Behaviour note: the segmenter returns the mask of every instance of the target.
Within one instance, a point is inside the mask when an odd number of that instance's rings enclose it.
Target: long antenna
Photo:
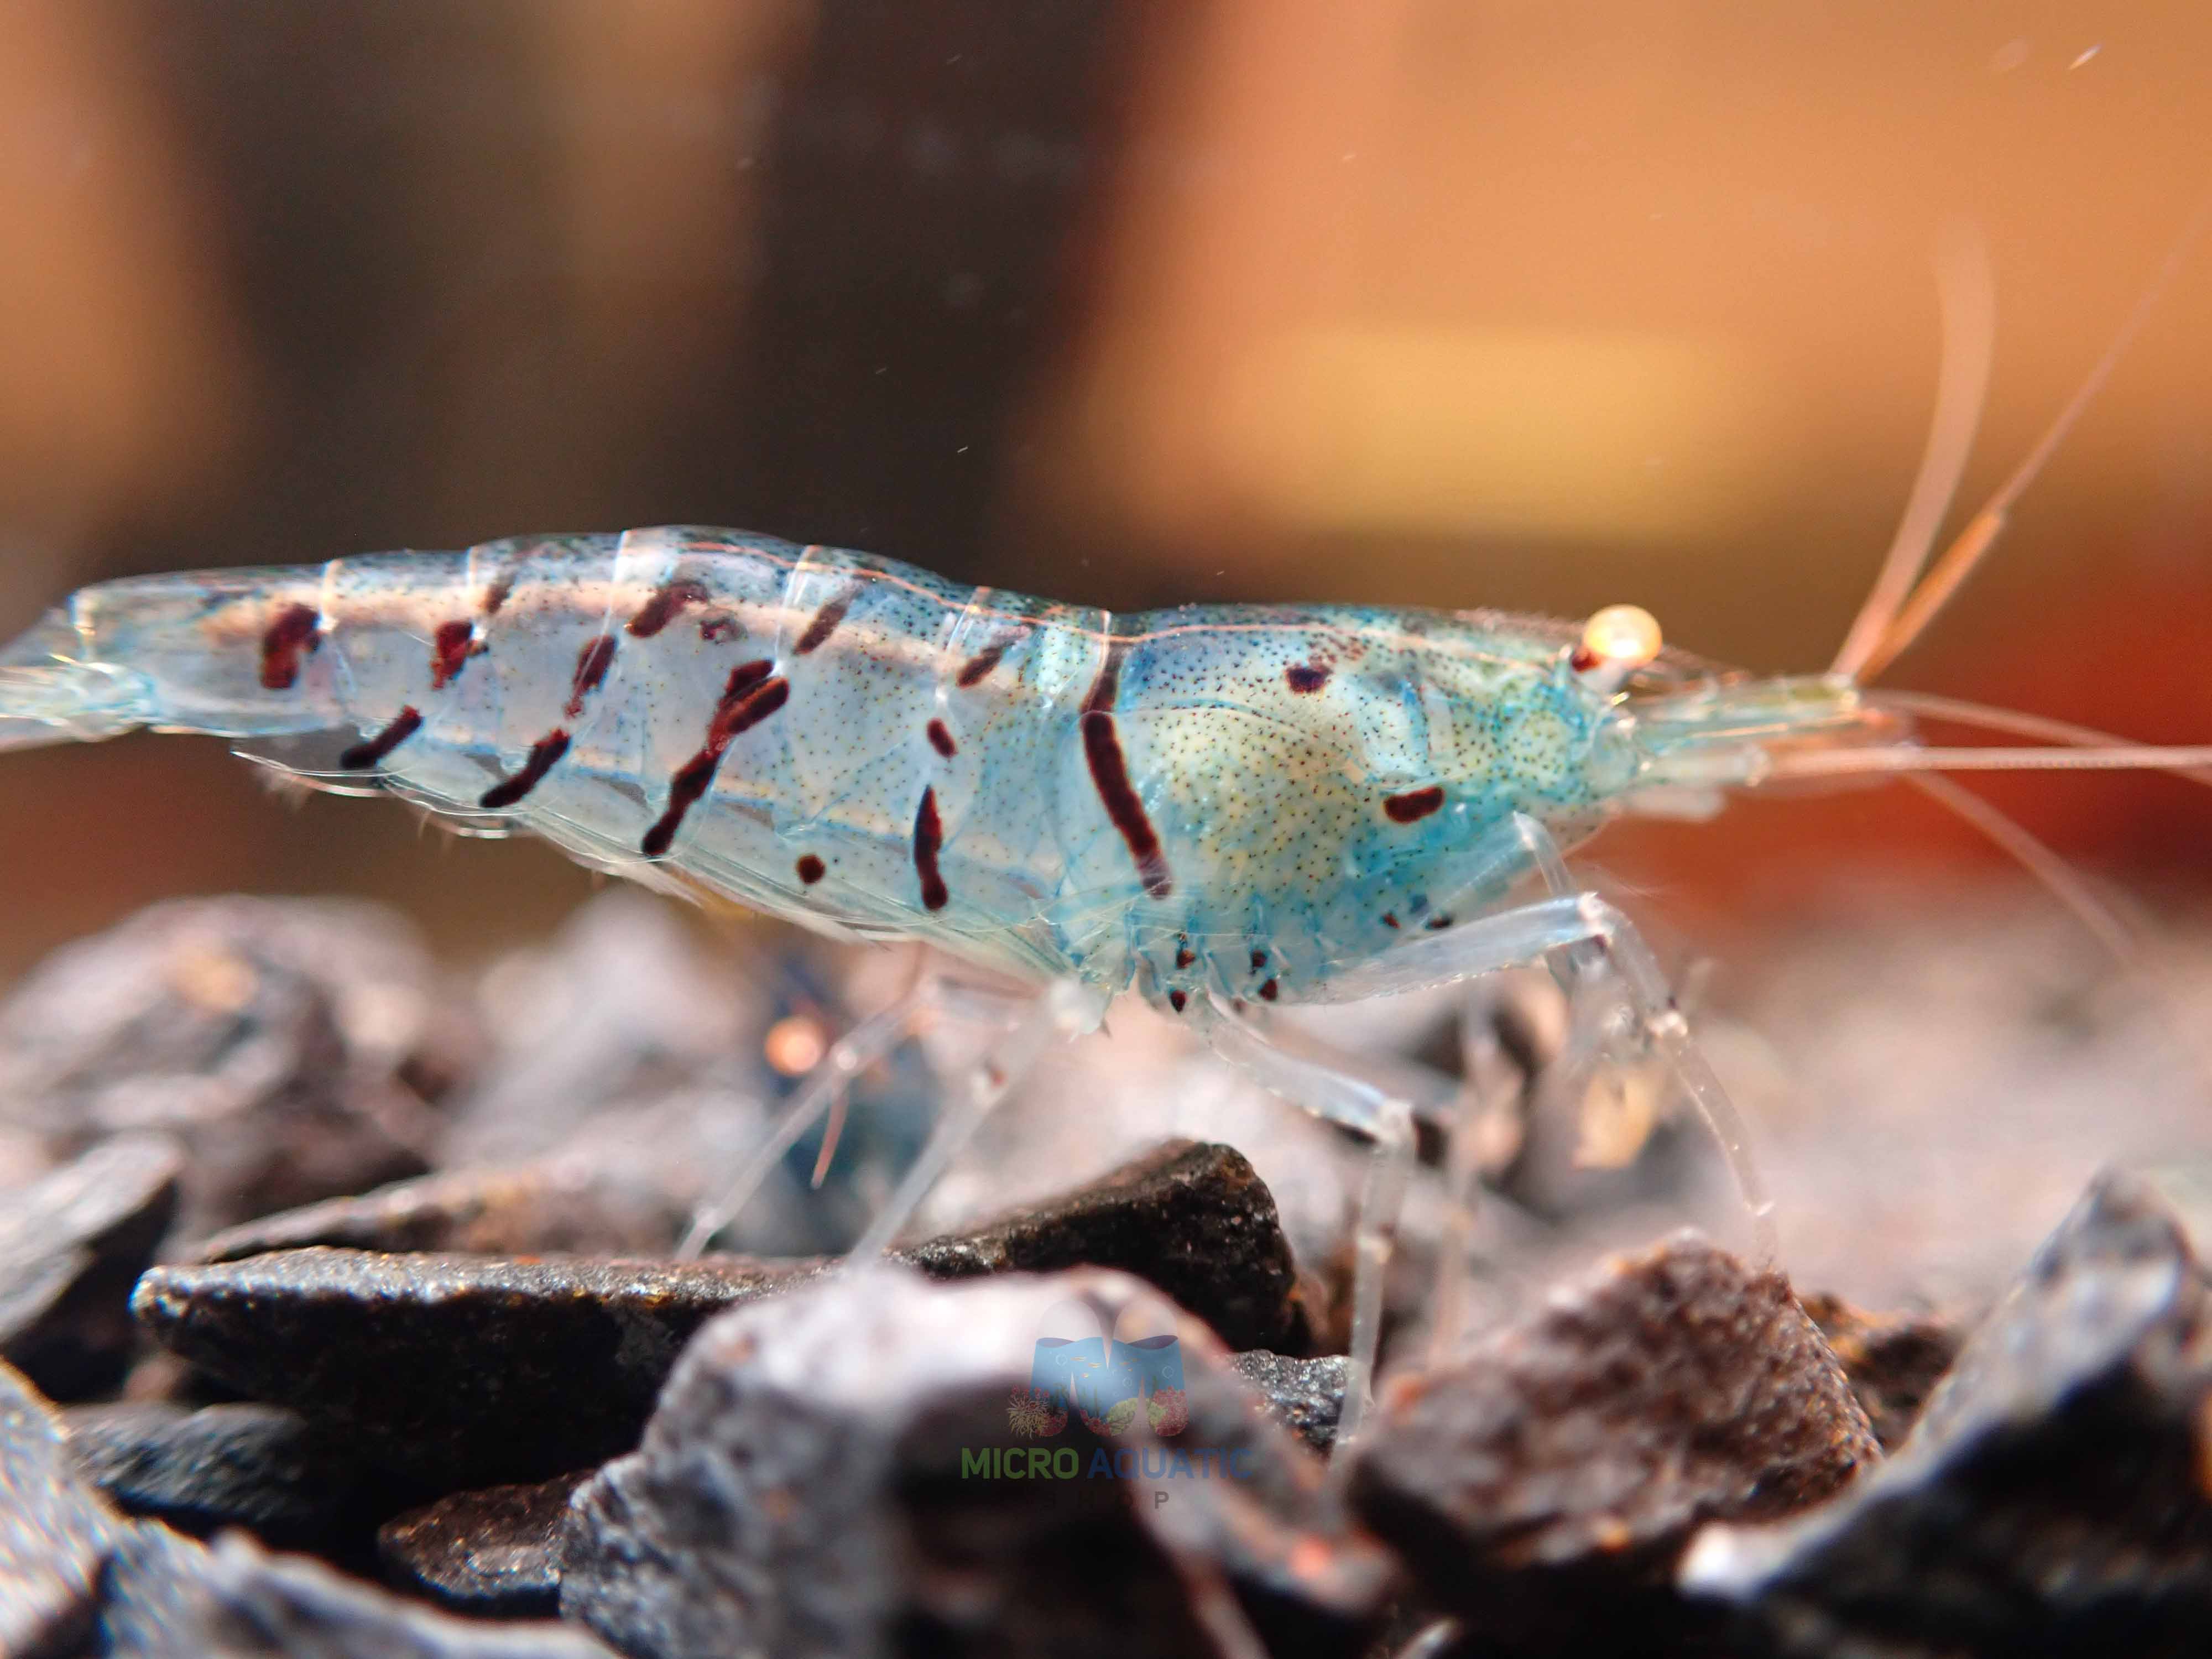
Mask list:
[[[2212,194],[2208,194],[2198,204],[2150,283],[2096,364],[2027,455],[1948,547],[1863,660],[1845,667],[1839,658],[1838,670],[1863,681],[1875,677],[1923,632],[2001,535],[2011,507],[2041,471],[2107,380],[2176,276],[2212,215]]]
[[[1940,313],[1941,355],[1934,416],[1919,467],[1891,547],[1830,671],[1856,679],[1905,604],[1931,550],[1969,459],[1990,378],[1996,328],[1994,285],[1986,243],[1976,228],[1966,221],[1948,224],[1936,257]]]

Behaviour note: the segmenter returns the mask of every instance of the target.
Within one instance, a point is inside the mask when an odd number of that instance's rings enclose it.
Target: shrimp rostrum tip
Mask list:
[[[1925,750],[1911,739],[1911,702],[1867,690],[1853,671],[1896,654],[1933,611],[1897,582],[1852,660],[1824,675],[1758,678],[1664,648],[1648,614],[1620,605],[1576,625],[1504,613],[1338,606],[1194,606],[1128,617],[951,582],[888,558],[714,529],[679,527],[490,543],[458,554],[382,554],[292,568],[206,571],[112,581],[82,589],[0,654],[0,747],[109,738],[138,727],[224,735],[325,788],[386,791],[478,829],[535,832],[590,864],[661,887],[716,895],[845,939],[922,941],[1001,975],[1050,988],[1004,1036],[861,1248],[884,1244],[973,1125],[1048,1042],[1096,1025],[1111,996],[1129,990],[1197,1026],[1223,1056],[1303,1105],[1375,1138],[1379,1153],[1362,1227],[1353,1357],[1370,1360],[1389,1208],[1412,1147],[1408,1105],[1358,1069],[1277,1041],[1265,1005],[1383,995],[1534,962],[1607,980],[1632,1013],[1631,1040],[1661,1056],[1716,1132],[1765,1235],[1764,1207],[1735,1117],[1632,926],[1569,874],[1563,853],[1620,812],[1711,813],[1729,793],[1785,776],[2021,765],[2212,766],[2212,750],[2130,749],[2078,729],[1949,705],[1924,711],[2051,740],[2064,747]],[[826,1109],[839,1079],[899,1039],[917,1000],[836,1046],[802,1109]]]

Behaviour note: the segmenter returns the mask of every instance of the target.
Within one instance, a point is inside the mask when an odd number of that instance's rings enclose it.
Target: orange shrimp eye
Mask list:
[[[1648,611],[1634,605],[1611,605],[1591,616],[1571,664],[1578,672],[1595,672],[1617,679],[1649,664],[1660,654],[1663,640],[1658,621]]]

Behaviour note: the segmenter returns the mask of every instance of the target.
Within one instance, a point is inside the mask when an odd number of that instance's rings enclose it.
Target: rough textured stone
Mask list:
[[[210,1548],[146,1522],[119,1540],[106,1575],[97,1650],[102,1659],[614,1659],[606,1649],[583,1632],[550,1622],[501,1625],[462,1619],[393,1596],[301,1557],[268,1554],[241,1534],[227,1534]]]
[[[386,1522],[378,1533],[378,1553],[395,1581],[466,1613],[510,1617],[551,1615],[556,1609],[560,1577],[555,1540],[572,1493],[590,1472],[580,1471],[544,1482],[496,1486],[459,1492]]]
[[[1884,1451],[1894,1451],[1906,1438],[1932,1392],[1954,1360],[1966,1333],[1961,1322],[1932,1316],[1882,1316],[1866,1313],[1831,1295],[1801,1296],[1801,1305],[1819,1328],[1842,1365]]]
[[[0,1113],[71,1151],[120,1131],[150,1129],[173,1133],[188,1150],[179,1227],[188,1237],[269,1212],[423,1171],[443,1126],[414,1084],[445,1070],[459,1006],[434,993],[434,969],[402,921],[374,906],[333,902],[228,898],[173,902],[148,908],[108,933],[55,951],[0,1007]]]
[[[1225,1581],[1276,1654],[1358,1653],[1390,1580],[1389,1562],[1370,1540],[1324,1525],[1320,1462],[1258,1414],[1212,1333],[1131,1278],[1097,1271],[933,1286],[902,1270],[837,1278],[727,1315],[699,1335],[672,1378],[639,1451],[611,1465],[580,1490],[563,1525],[562,1606],[629,1654],[675,1659],[758,1650],[781,1656],[989,1653],[1113,1655],[1214,1652],[1188,1584]],[[1118,1440],[1073,1415],[1030,1413],[1040,1342],[1072,1321],[1072,1336],[1152,1338],[1145,1352],[1180,1356],[1182,1418],[1156,1397],[1157,1437]],[[988,1459],[1015,1455],[1025,1478],[994,1477]],[[1026,1479],[1032,1457],[1078,1473]],[[1138,1473],[1127,1480],[1106,1473],[1118,1454]]]
[[[758,1266],[723,1259],[694,1264],[373,1253],[312,1248],[217,1265],[157,1268],[143,1278],[133,1308],[164,1345],[252,1397],[285,1405],[349,1431],[366,1459],[450,1486],[538,1479],[598,1462],[631,1446],[684,1341],[713,1315],[817,1268]]]
[[[1047,1273],[1084,1265],[1117,1268],[1145,1279],[1207,1322],[1231,1349],[1264,1348],[1299,1356],[1310,1351],[1313,1335],[1297,1297],[1297,1273],[1269,1192],[1242,1155],[1225,1145],[1170,1140],[1065,1196],[908,1249],[901,1254],[933,1278],[950,1279],[1007,1271]]]
[[[52,1408],[19,1373],[0,1364],[0,1656],[24,1656],[66,1651],[89,1630],[95,1611],[94,1586],[119,1521],[76,1470],[65,1449],[64,1431]]]
[[[125,1513],[159,1519],[184,1532],[204,1536],[228,1526],[246,1527],[272,1545],[305,1545],[330,1539],[359,1520],[360,1474],[354,1458],[329,1435],[317,1431],[297,1412],[262,1404],[223,1404],[195,1411],[167,1403],[132,1403],[74,1407],[64,1414],[70,1452],[80,1469]]]
[[[2212,1409],[2212,1284],[2200,1252],[2211,1211],[2193,1185],[2112,1173],[2098,1180],[2004,1300],[1968,1340],[1900,1453],[1832,1504],[1776,1528],[1711,1528],[1683,1565],[1686,1589],[1735,1603],[1777,1648],[1794,1655],[1929,1656],[1959,1654],[2202,1655],[2212,1629],[2212,1497],[2208,1497],[2205,1449]]]
[[[52,1399],[76,1400],[115,1386],[126,1370],[137,1335],[128,1314],[131,1287],[168,1229],[176,1208],[182,1153],[176,1143],[162,1135],[125,1135],[89,1149],[70,1164],[0,1197],[0,1354]]]
[[[1493,1334],[1445,1370],[1392,1378],[1354,1476],[1355,1504],[1371,1526],[1403,1552],[1432,1596],[1479,1620],[1486,1638],[1506,1645],[1544,1646],[1564,1639],[1585,1652],[1695,1635],[1696,1615],[1671,1592],[1672,1568],[1697,1525],[1711,1518],[1781,1516],[1832,1495],[1881,1454],[1838,1365],[1778,1274],[1755,1272],[1695,1234],[1678,1234],[1644,1254],[1615,1258],[1553,1293],[1538,1314]]]
[[[1237,1354],[1233,1362],[1236,1370],[1259,1391],[1263,1413],[1290,1429],[1318,1451],[1327,1453],[1334,1447],[1346,1393],[1348,1362],[1343,1354],[1313,1358],[1291,1358],[1261,1350]]]

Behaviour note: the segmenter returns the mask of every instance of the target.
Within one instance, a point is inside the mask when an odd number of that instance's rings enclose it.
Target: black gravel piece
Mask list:
[[[200,1261],[216,1262],[316,1245],[386,1252],[450,1252],[490,1255],[648,1255],[665,1250],[674,1237],[678,1218],[666,1207],[611,1188],[579,1160],[550,1160],[512,1169],[469,1169],[416,1177],[356,1197],[340,1197],[259,1218],[210,1236],[191,1254]]]
[[[1777,1650],[1794,1655],[1929,1656],[1962,1654],[2198,1656],[2212,1650],[2212,1496],[2208,1496],[2205,1449],[2212,1408],[2212,1285],[2204,1263],[2212,1208],[2195,1182],[2111,1172],[2099,1178],[1989,1319],[1973,1333],[1900,1453],[1829,1506],[1777,1528],[1715,1528],[1699,1538],[1682,1571],[1689,1591],[1734,1601]]]
[[[139,1337],[128,1312],[131,1285],[149,1261],[175,1214],[183,1157],[176,1142],[159,1135],[135,1134],[106,1141],[30,1184],[0,1194],[0,1359],[15,1366],[50,1398],[75,1401],[112,1388],[121,1380]]]
[[[601,1462],[632,1446],[680,1349],[709,1316],[819,1267],[769,1267],[723,1259],[693,1264],[549,1258],[538,1260],[349,1251],[313,1248],[217,1265],[155,1268],[141,1279],[132,1307],[163,1345],[254,1398],[291,1407],[348,1433],[362,1456],[391,1471],[434,1483],[429,1490],[541,1479]]]
[[[1967,1332],[1962,1322],[1924,1314],[1887,1316],[1866,1313],[1830,1295],[1801,1295],[1801,1305],[1821,1331],[1844,1369],[1884,1452],[1894,1451],[1908,1437],[1932,1392],[1954,1361]]]
[[[188,1150],[179,1228],[189,1237],[273,1211],[422,1172],[444,1126],[415,1084],[446,1071],[457,1004],[437,994],[434,968],[404,923],[378,907],[343,902],[235,898],[177,901],[145,909],[112,930],[54,952],[0,1006],[0,1115],[71,1152],[120,1130],[154,1129],[174,1134]]]
[[[332,1436],[313,1429],[303,1416],[281,1407],[249,1403],[216,1405],[196,1410],[155,1401],[73,1407],[64,1413],[70,1451],[81,1470],[125,1513],[161,1520],[179,1531],[203,1537],[231,1525],[246,1528],[271,1545],[302,1547],[335,1539],[362,1522],[362,1481],[356,1461]]]
[[[463,1619],[388,1594],[301,1556],[269,1555],[240,1533],[227,1534],[209,1547],[150,1522],[141,1522],[119,1540],[106,1574],[96,1649],[100,1659],[614,1659],[608,1650],[584,1632],[550,1622],[500,1624]]]
[[[362,1455],[396,1474],[452,1486],[534,1480],[602,1462],[635,1445],[683,1342],[714,1312],[819,1276],[832,1264],[820,1258],[773,1263],[715,1256],[691,1265],[554,1257],[522,1259],[308,1248],[147,1273],[132,1305],[164,1346],[250,1398],[289,1406],[356,1438]],[[1265,1330],[1293,1345],[1308,1340],[1287,1249],[1266,1188],[1232,1148],[1181,1142],[1169,1144],[1064,1200],[897,1253],[933,1277],[954,1279],[1099,1258],[1182,1292],[1191,1310],[1243,1336]],[[305,1212],[232,1235],[227,1250],[247,1237],[283,1237],[312,1217]],[[324,1217],[370,1214],[380,1200],[319,1206]],[[454,1212],[432,1206],[434,1231]]]
[[[639,1659],[713,1659],[743,1651],[787,1658],[862,1654],[1193,1655],[1217,1651],[1201,1621],[1209,1613],[1250,1619],[1277,1656],[1359,1653],[1391,1585],[1392,1568],[1372,1540],[1324,1524],[1320,1462],[1252,1409],[1249,1392],[1209,1331],[1133,1279],[1094,1271],[933,1286],[902,1270],[840,1277],[728,1314],[702,1333],[677,1369],[639,1451],[611,1465],[579,1491],[562,1527],[562,1609]],[[1180,1359],[1182,1390],[1153,1396],[1154,1434],[1116,1439],[1115,1413],[1095,1430],[1080,1415],[1041,1410],[1032,1391],[1042,1339],[1091,1326]],[[1118,1456],[1136,1478],[1109,1473]]]
[[[1311,1351],[1313,1335],[1296,1292],[1297,1273],[1273,1196],[1244,1157],[1227,1146],[1175,1139],[1066,1195],[908,1249],[901,1254],[931,1276],[941,1279],[1009,1271],[1048,1273],[1085,1265],[1116,1268],[1140,1277],[1208,1322],[1228,1346],[1303,1355]]]
[[[1334,1447],[1346,1394],[1348,1361],[1343,1354],[1295,1358],[1262,1350],[1236,1354],[1234,1369],[1259,1391],[1265,1414],[1286,1426],[1318,1451],[1327,1453]]]
[[[495,1486],[459,1492],[387,1522],[378,1532],[378,1552],[394,1583],[461,1611],[482,1616],[550,1617],[556,1611],[560,1577],[556,1537],[573,1492],[592,1472],[579,1471],[541,1483]]]
[[[0,1364],[0,1656],[25,1656],[70,1651],[89,1630],[95,1614],[97,1578],[120,1522],[74,1467],[66,1449],[64,1431],[52,1407],[19,1373]]]
[[[1354,1477],[1355,1505],[1376,1532],[1400,1548],[1436,1601],[1468,1615],[1489,1643],[1511,1650],[1637,1653],[1699,1637],[1716,1620],[1673,1592],[1672,1570],[1696,1527],[1708,1518],[1781,1516],[1829,1497],[1881,1455],[1838,1364],[1779,1276],[1755,1271],[1696,1235],[1683,1232],[1639,1255],[1618,1257],[1553,1293],[1534,1316],[1491,1335],[1448,1369],[1390,1378]]]

